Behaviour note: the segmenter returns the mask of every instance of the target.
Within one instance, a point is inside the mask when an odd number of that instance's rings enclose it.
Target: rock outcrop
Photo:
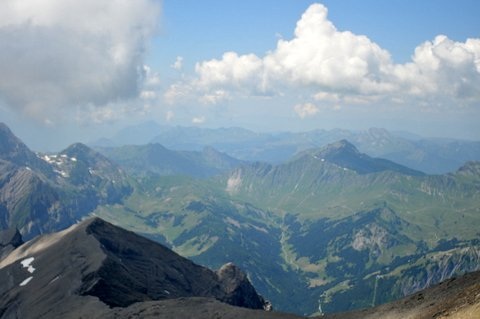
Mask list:
[[[217,300],[238,307],[263,310],[266,304],[263,298],[257,294],[244,272],[230,262],[216,272],[196,264],[159,244],[108,223],[98,218],[92,218],[58,233],[41,236],[18,247],[0,261],[0,317],[4,318],[62,317],[75,311],[84,316],[112,315],[111,309],[126,308],[134,304],[137,309],[140,303],[149,301],[173,300],[198,297]],[[14,247],[21,243],[17,235],[8,234],[2,242]]]
[[[23,244],[23,240],[21,235],[17,228],[11,228],[6,230],[0,231],[0,260],[1,260],[16,248]]]

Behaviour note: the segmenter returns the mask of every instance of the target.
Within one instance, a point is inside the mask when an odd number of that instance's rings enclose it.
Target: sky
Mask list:
[[[58,150],[76,141],[86,142],[113,135],[122,127],[153,120],[163,125],[211,127],[242,127],[258,131],[300,131],[337,128],[360,130],[375,127],[406,131],[429,137],[452,137],[480,141],[480,2],[476,0],[388,0],[335,0],[319,2],[299,0],[226,1],[212,0],[135,0],[2,0],[0,7],[0,119],[31,147],[40,150]]]

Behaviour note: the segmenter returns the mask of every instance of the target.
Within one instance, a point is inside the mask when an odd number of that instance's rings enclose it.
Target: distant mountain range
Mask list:
[[[149,144],[147,145],[131,145],[119,147],[111,147],[97,148],[97,150],[133,174],[139,175],[143,175],[155,173],[161,175],[185,175],[195,177],[207,177],[228,171],[242,164],[243,162],[218,151],[211,147],[205,147],[201,152],[197,151],[176,151],[168,149],[159,144]]]
[[[74,144],[58,154],[34,154],[3,125],[0,141],[0,228],[17,227],[25,239],[64,228],[87,216],[97,216],[161,243],[197,263],[218,269],[227,262],[233,262],[242,269],[259,292],[270,300],[276,309],[303,315],[315,313],[320,305],[326,313],[369,307],[397,299],[452,277],[480,269],[480,253],[480,162],[468,161],[454,172],[440,175],[429,175],[407,166],[366,154],[347,140],[339,140],[324,146],[302,150],[279,164],[238,161],[211,148],[203,152],[170,150],[158,144],[102,149],[106,156],[82,144]],[[17,243],[5,245],[11,251]]]
[[[240,128],[226,128],[212,129],[193,127],[178,127],[162,126],[154,122],[147,122],[142,124],[125,128],[109,139],[104,138],[91,143],[92,146],[115,147],[126,145],[142,145],[150,143],[158,143],[172,150],[190,150],[201,151],[204,147],[209,146],[240,160],[249,161],[259,161],[274,164],[285,162],[295,155],[307,149],[316,148],[344,139],[349,141],[362,152],[374,157],[384,158],[414,169],[431,174],[441,174],[454,171],[468,161],[480,160],[480,141],[470,141],[442,138],[424,138],[404,132],[392,132],[379,128],[373,128],[363,131],[351,131],[343,129],[321,130],[301,132],[259,133]]]

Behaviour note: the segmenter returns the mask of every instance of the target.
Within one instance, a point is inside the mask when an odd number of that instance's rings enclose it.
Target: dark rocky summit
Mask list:
[[[203,309],[205,318],[210,317],[217,308],[225,313],[241,313],[243,317],[262,318],[274,317],[263,310],[266,303],[262,297],[258,295],[248,280],[246,274],[233,264],[227,264],[216,272],[195,264],[159,244],[108,223],[98,218],[93,218],[73,226],[61,232],[38,237],[18,247],[0,261],[0,318],[26,318],[53,317],[72,318],[87,317],[96,318],[129,316],[136,312],[140,318],[148,315],[139,315],[146,310],[153,318],[158,315],[151,309],[169,307],[179,310],[178,317],[183,317],[182,311]],[[2,237],[2,242],[15,246],[21,242],[11,232]],[[234,310],[238,307],[260,310],[249,316],[247,310]],[[184,316],[202,318],[193,312]]]

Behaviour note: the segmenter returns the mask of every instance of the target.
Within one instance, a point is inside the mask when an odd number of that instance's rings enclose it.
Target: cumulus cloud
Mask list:
[[[2,0],[0,4],[0,72],[0,99],[12,109],[42,120],[60,114],[62,110],[86,106],[87,108],[108,105],[114,102],[139,96],[146,73],[142,63],[146,46],[156,27],[159,11],[159,3],[153,0],[124,1],[120,0],[44,0],[40,1],[28,0]],[[103,108],[99,113],[106,112],[102,116],[108,118],[113,117]],[[145,93],[143,97],[150,97],[151,93]]]
[[[312,103],[305,103],[303,104],[298,104],[294,106],[294,110],[301,119],[312,116],[318,113],[319,112],[319,108],[315,105]]]
[[[205,123],[206,119],[205,116],[197,116],[199,117],[195,117],[192,119],[192,123],[195,124],[201,124]]]
[[[208,104],[213,105],[211,104],[216,104],[222,101],[228,100],[230,96],[229,95],[225,90],[216,90],[216,91],[208,93],[204,95],[199,98],[199,101],[204,104]]]
[[[427,41],[415,48],[411,63],[395,64],[392,60],[389,52],[363,35],[357,35],[349,31],[339,31],[328,18],[328,9],[320,4],[312,4],[297,22],[293,38],[288,40],[280,38],[275,48],[261,57],[252,54],[240,55],[234,52],[227,52],[220,58],[197,63],[195,69],[196,77],[184,82],[175,88],[183,87],[181,97],[196,95],[201,101],[213,104],[223,100],[215,98],[214,92],[221,92],[231,98],[234,94],[251,96],[277,94],[290,90],[309,92],[314,100],[332,102],[336,105],[357,104],[365,104],[387,99],[396,103],[413,99],[435,100],[456,105],[460,102],[477,102],[480,98],[480,39],[469,39],[465,42],[455,42],[445,36],[438,36],[432,41]],[[169,97],[180,96],[172,93]],[[175,97],[170,102],[175,103]]]
[[[166,91],[164,92],[163,97],[166,103],[169,104],[174,104],[178,102],[179,101],[187,99],[192,95],[194,91],[190,84],[184,83],[175,83],[171,85],[170,85]]]
[[[170,66],[174,69],[177,70],[181,70],[183,66],[183,57],[179,56],[177,56],[175,62]]]
[[[351,91],[361,93],[368,93],[380,92],[392,89],[384,80],[387,76],[388,66],[391,62],[389,53],[371,41],[365,36],[359,36],[347,31],[343,32],[338,31],[335,27],[327,18],[327,8],[320,4],[314,4],[309,7],[298,22],[295,31],[295,37],[291,40],[279,40],[275,51],[265,57],[264,62],[269,72],[274,75],[302,85],[314,85],[320,88]]]
[[[230,85],[238,87],[243,87],[251,83],[252,78],[256,79],[255,84],[258,84],[258,77],[261,72],[262,62],[260,58],[253,54],[239,56],[236,52],[228,52],[223,55],[221,60],[213,60],[197,63],[195,69],[199,77],[196,83],[197,85],[208,88],[217,85]]]
[[[451,97],[461,100],[480,99],[480,39],[469,39],[465,42],[456,42],[443,35],[439,35],[432,41],[427,41],[416,48],[411,63],[396,66],[395,70],[395,74],[402,84],[409,89],[410,93],[420,96],[425,95],[437,95]]]

